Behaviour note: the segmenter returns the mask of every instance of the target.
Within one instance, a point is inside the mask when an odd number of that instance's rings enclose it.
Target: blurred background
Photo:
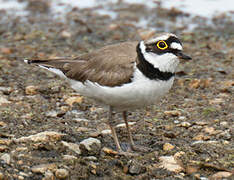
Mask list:
[[[94,0],[0,0],[0,180],[4,179],[42,179],[46,180],[63,179],[113,179],[196,179],[200,180],[217,179],[233,179],[233,159],[234,105],[233,101],[234,83],[234,0]],[[62,79],[43,69],[33,66],[27,65],[23,62],[23,58],[35,58],[42,59],[62,57],[74,57],[106,45],[129,40],[141,40],[153,36],[158,32],[171,32],[176,34],[182,41],[185,53],[192,57],[191,61],[179,65],[173,87],[170,92],[159,102],[154,106],[131,112],[129,116],[135,143],[152,148],[152,152],[145,153],[133,158],[128,158],[116,155],[112,138],[109,133],[109,128],[106,122],[108,116],[107,112],[103,107],[87,98],[79,95]],[[100,139],[102,149],[95,149],[95,154],[81,154],[78,143],[90,137]],[[127,138],[126,129],[120,121],[117,129],[122,147],[127,147]],[[121,120],[120,115],[115,115],[117,119]]]
[[[159,32],[164,31],[179,34],[186,32],[198,31],[207,28],[213,28],[222,33],[223,29],[228,32],[232,33],[234,13],[234,2],[231,0],[172,0],[165,1],[155,0],[146,0],[142,1],[132,0],[91,0],[87,1],[81,0],[27,0],[0,0],[0,21],[1,25],[0,29],[2,33],[7,29],[11,29],[15,31],[24,31],[24,33],[32,32],[32,30],[42,31],[55,31],[58,39],[65,39],[65,41],[53,43],[54,46],[70,46],[78,50],[88,48],[86,44],[81,42],[85,39],[98,46],[103,44],[102,39],[106,39],[104,43],[113,43],[113,39],[117,41],[124,41],[127,39],[136,39],[147,38],[155,32]],[[27,56],[38,55],[31,52],[24,54]],[[43,38],[39,41],[46,42],[48,38]],[[20,36],[20,32],[16,32],[15,36]],[[34,53],[39,53],[41,49],[37,49]],[[41,43],[41,48],[48,45]],[[112,36],[111,42],[107,39]],[[122,32],[117,32],[120,28]],[[127,37],[123,33],[128,33]],[[137,35],[134,31],[138,31]],[[47,32],[47,36],[51,33]]]

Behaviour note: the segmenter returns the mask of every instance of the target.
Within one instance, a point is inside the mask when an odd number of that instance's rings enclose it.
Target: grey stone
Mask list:
[[[10,164],[11,160],[11,158],[9,154],[8,153],[4,153],[1,157],[0,159],[4,161],[6,164]]]
[[[46,112],[46,116],[49,117],[57,117],[58,113],[57,111],[53,110],[51,111]]]
[[[100,140],[99,140],[95,138],[90,138],[83,140],[80,144],[80,149],[82,154],[94,155],[99,154],[99,153],[101,149],[101,144]]]
[[[84,158],[85,160],[92,161],[97,161],[98,159],[94,156],[88,156]]]
[[[111,134],[111,130],[107,129],[106,130],[102,130],[101,133],[103,135],[107,135]]]
[[[43,180],[54,180],[55,179],[54,175],[51,171],[47,170],[45,173]]]
[[[77,154],[80,155],[81,153],[79,145],[74,143],[69,143],[65,141],[62,141],[62,144],[69,149],[73,151]]]
[[[0,105],[7,104],[11,103],[11,102],[7,100],[8,99],[3,96],[0,96]]]
[[[160,156],[159,158],[160,162],[160,166],[158,167],[166,169],[169,171],[175,172],[178,173],[182,171],[184,171],[184,169],[176,160],[173,156]]]
[[[229,132],[229,130],[227,130],[223,132],[218,135],[218,138],[226,140],[230,140],[232,136],[231,135]]]
[[[130,163],[129,168],[129,173],[133,175],[137,175],[144,172],[146,170],[145,167],[144,168],[141,164],[134,160],[133,159]]]
[[[1,91],[6,94],[9,94],[14,90],[10,87],[0,87],[0,91]]]

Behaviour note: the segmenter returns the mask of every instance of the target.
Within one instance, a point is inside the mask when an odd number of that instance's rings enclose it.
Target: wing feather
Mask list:
[[[99,85],[112,86],[119,86],[125,83],[130,82],[134,71],[134,65],[136,61],[137,56],[136,51],[137,42],[126,42],[122,43],[106,46],[98,50],[77,57],[73,59],[66,59],[44,60],[40,61],[40,60],[33,61],[28,60],[28,63],[34,63],[36,64],[54,68],[61,70],[68,78],[79,81],[84,82],[87,80],[101,84]]]

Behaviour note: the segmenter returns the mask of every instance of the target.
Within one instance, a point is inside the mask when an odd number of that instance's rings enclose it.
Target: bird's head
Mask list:
[[[143,55],[144,59],[154,66],[154,67],[159,69],[160,71],[175,72],[175,70],[178,64],[180,59],[185,60],[190,60],[191,58],[183,53],[183,49],[182,44],[176,35],[169,33],[163,33],[150,39],[143,41],[140,42],[138,47],[138,51]]]

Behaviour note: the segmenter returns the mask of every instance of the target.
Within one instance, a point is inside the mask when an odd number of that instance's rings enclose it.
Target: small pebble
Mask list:
[[[11,102],[7,100],[8,99],[2,96],[0,96],[0,105],[7,104],[11,103]]]
[[[1,90],[4,94],[8,95],[14,90],[10,87],[0,87],[0,92]]]
[[[46,114],[46,117],[57,117],[58,113],[57,111],[53,110],[51,111],[46,112],[45,116]]]
[[[115,24],[113,24],[113,23],[109,25],[108,28],[108,29],[112,31],[117,29],[118,27],[119,29],[119,25]]]
[[[72,160],[76,160],[78,158],[76,156],[68,155],[63,155],[63,160],[67,160],[71,161]]]
[[[2,160],[7,164],[10,164],[11,160],[11,158],[9,154],[7,153],[3,154],[0,158]]]
[[[187,118],[184,116],[179,116],[179,118],[177,119],[181,120],[185,120]]]
[[[7,124],[5,122],[1,121],[0,122],[0,126],[5,127],[3,126],[7,126]]]
[[[196,173],[199,169],[197,167],[193,166],[187,166],[185,171],[186,171],[187,174],[192,174]]]
[[[195,124],[201,126],[207,125],[209,123],[202,121],[196,121]]]
[[[21,176],[23,176],[28,177],[29,175],[21,171],[19,174]]]
[[[145,167],[144,167],[136,161],[134,160],[133,159],[130,163],[129,168],[128,170],[130,174],[135,175],[137,175],[144,172],[145,171]]]
[[[80,149],[82,153],[82,154],[86,154],[88,153],[90,155],[95,155],[99,153],[101,148],[101,141],[99,139],[93,138],[90,138],[86,139],[81,142],[80,143]]]
[[[68,105],[73,106],[74,103],[78,103],[79,104],[83,102],[83,97],[81,96],[74,96],[72,97],[68,97],[65,101]]]
[[[226,121],[222,121],[221,123],[220,121],[220,126],[227,127],[228,127],[228,122]]]
[[[4,145],[0,145],[0,152],[3,152],[7,150],[8,148],[8,146]]]
[[[212,127],[205,127],[204,129],[204,133],[205,132],[211,135],[215,133],[215,129]]]
[[[227,178],[231,176],[233,174],[231,172],[221,171],[219,172],[218,172],[209,177],[210,180],[215,180]]]
[[[26,147],[18,147],[17,146],[16,151],[27,151],[29,149]]]
[[[175,116],[173,117],[177,116],[181,116],[181,112],[177,110],[173,110],[169,111],[164,111],[164,114],[168,116]]]
[[[32,167],[31,169],[33,173],[40,173],[44,174],[47,170],[53,170],[57,169],[57,168],[56,164],[50,163],[52,164],[43,164],[37,165]]]
[[[15,142],[30,142],[28,141],[37,142],[46,142],[57,141],[61,139],[65,134],[60,133],[53,131],[43,131],[45,132],[41,132],[37,134],[24,137],[18,138],[19,139],[14,139]]]
[[[97,161],[98,159],[94,156],[87,156],[89,157],[84,157],[85,160],[92,161]]]
[[[74,118],[73,120],[77,122],[89,122],[89,120],[81,118]]]
[[[63,179],[67,178],[69,174],[68,170],[64,169],[57,169],[55,173],[55,176],[59,179]]]
[[[0,144],[3,145],[8,145],[9,146],[11,144],[12,140],[8,139],[0,139]]]
[[[76,130],[79,132],[88,132],[92,130],[92,129],[85,127],[78,127]]]
[[[165,143],[163,146],[163,150],[165,151],[169,151],[173,149],[174,149],[175,145],[174,147],[173,145],[169,143]]]
[[[232,136],[228,130],[227,130],[223,132],[219,134],[218,133],[218,138],[226,140],[230,140],[232,137]]]
[[[38,87],[31,85],[32,86],[27,86],[25,89],[25,94],[28,95],[34,95],[38,94],[38,90],[37,92],[38,88]]]
[[[18,176],[18,180],[24,180],[24,177],[22,176]]]
[[[46,170],[43,180],[54,180],[55,179],[54,174],[50,171],[48,170],[47,172]]]
[[[81,154],[80,148],[78,144],[73,143],[69,143],[65,141],[62,141],[63,146],[67,147],[68,149],[74,152],[79,155]]]
[[[179,163],[178,165],[178,163],[173,156],[162,156],[160,157],[159,158],[160,162],[160,166],[158,167],[163,168],[164,168],[168,170],[169,171],[170,171],[178,173],[185,170],[184,169]]]
[[[181,122],[177,120],[174,120],[175,125],[176,124],[179,124]]]
[[[184,127],[190,127],[192,125],[188,122],[181,122],[181,126]]]
[[[200,177],[200,180],[208,180],[208,178],[204,177]]]
[[[179,158],[186,153],[182,151],[180,151],[174,154],[174,158]]]
[[[106,130],[102,130],[101,133],[102,135],[106,135],[111,134],[111,130],[107,129]]]
[[[70,38],[71,37],[71,33],[68,31],[65,30],[61,32],[61,36],[64,38]]]
[[[111,155],[112,154],[113,155],[117,155],[118,153],[118,152],[106,147],[103,147],[102,150],[104,153]]]

